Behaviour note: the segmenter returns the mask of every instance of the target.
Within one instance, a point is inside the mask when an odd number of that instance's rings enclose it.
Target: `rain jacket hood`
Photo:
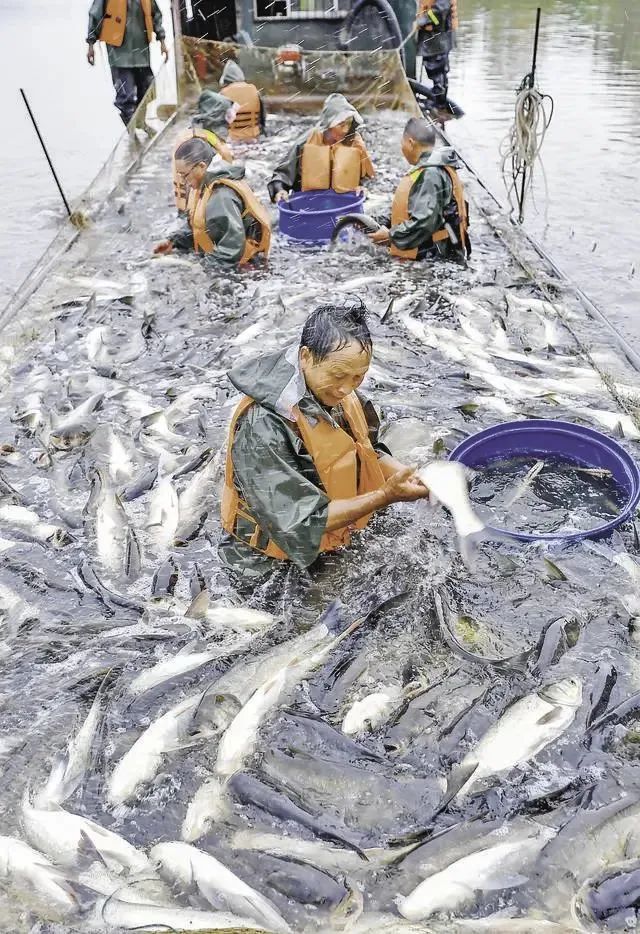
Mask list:
[[[218,179],[227,178],[234,180],[240,180],[245,178],[245,170],[244,166],[235,164],[229,164],[222,161],[217,152],[209,166],[203,182],[204,186]]]
[[[341,93],[333,93],[326,98],[320,115],[315,128],[325,131],[349,119],[354,120],[356,129],[362,127],[364,123],[363,119],[356,109],[348,101]]]
[[[235,388],[252,398],[265,408],[293,421],[292,409],[302,398],[307,391],[305,380],[298,363],[298,345],[292,345],[284,351],[279,351],[250,359],[239,364],[228,373],[229,379]]]
[[[232,83],[245,82],[245,76],[243,71],[239,65],[234,60],[230,59],[226,63],[222,72],[219,84],[220,88],[223,88]]]
[[[192,118],[192,125],[213,132],[224,139],[228,137],[229,126],[226,120],[226,115],[232,105],[229,99],[216,92],[209,90],[204,90],[201,94],[198,101],[198,112]]]
[[[431,165],[450,165],[454,167],[459,166],[457,154],[454,148],[449,146],[436,147],[430,154],[424,153],[416,164],[420,166]]]

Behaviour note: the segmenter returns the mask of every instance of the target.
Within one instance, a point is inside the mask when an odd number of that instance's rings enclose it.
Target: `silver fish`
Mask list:
[[[0,835],[0,879],[4,886],[14,890],[19,898],[35,909],[44,918],[51,920],[61,920],[77,910],[78,905],[72,890],[60,870],[43,855],[16,838]]]
[[[535,757],[542,749],[555,740],[571,725],[582,702],[582,681],[572,677],[550,684],[512,704],[453,771],[448,784],[447,800],[458,799],[468,794],[472,787],[482,779],[508,770]]]
[[[211,905],[217,907],[221,900],[229,910],[243,917],[251,918],[278,934],[288,934],[291,929],[269,900],[248,885],[214,857],[199,850],[195,846],[181,842],[169,842],[156,845],[150,850],[150,859],[165,880],[179,884],[182,889],[193,889]]]

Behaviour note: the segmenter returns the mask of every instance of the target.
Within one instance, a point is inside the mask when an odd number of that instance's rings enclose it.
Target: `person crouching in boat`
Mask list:
[[[204,139],[192,138],[180,145],[175,154],[176,170],[182,181],[191,188],[188,201],[188,224],[154,248],[154,253],[168,253],[174,250],[194,249],[196,253],[204,253],[208,261],[215,263],[244,265],[258,254],[268,255],[271,234],[269,213],[244,180],[245,167],[221,162],[212,146]]]
[[[232,417],[229,432],[221,516],[224,535],[218,551],[225,566],[244,579],[258,578],[287,560],[304,569],[313,564],[320,554],[349,545],[353,532],[365,528],[373,513],[395,502],[419,500],[429,493],[410,468],[396,461],[379,439],[379,421],[372,404],[357,391],[372,362],[372,343],[363,303],[343,306],[325,305],[316,309],[305,322],[299,344],[241,363],[228,374],[232,385],[244,394]]]
[[[360,189],[364,179],[375,177],[375,170],[364,142],[358,130],[363,124],[363,118],[342,94],[335,93],[326,98],[317,125],[296,143],[284,160],[275,170],[268,186],[271,200],[276,202],[288,198],[291,191],[332,190],[342,193]]]
[[[390,220],[385,218],[381,227],[369,236],[374,243],[388,245],[393,256],[407,259],[440,258],[465,258],[471,251],[468,233],[468,206],[464,196],[464,189],[458,174],[456,155],[451,147],[436,147],[436,134],[434,128],[423,119],[413,118],[408,121],[402,138],[401,151],[412,167],[399,183],[392,204]]]
[[[219,82],[220,94],[236,105],[236,112],[230,127],[230,136],[233,141],[248,141],[257,139],[265,129],[266,116],[264,103],[255,85],[246,82],[244,73],[241,68],[233,58],[233,52],[227,52],[225,65]]]
[[[218,93],[207,89],[202,92],[198,100],[197,111],[192,117],[190,127],[180,136],[176,150],[183,143],[192,138],[201,138],[208,142],[222,160],[228,163],[233,163],[233,154],[231,148],[225,142],[229,134],[229,126],[234,119],[235,111],[233,103]],[[177,210],[181,214],[186,213],[189,190],[189,186],[178,173],[176,167],[176,151],[173,153],[173,182]]]

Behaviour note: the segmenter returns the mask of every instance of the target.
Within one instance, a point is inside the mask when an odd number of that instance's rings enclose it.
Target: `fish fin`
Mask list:
[[[80,842],[78,848],[78,865],[87,868],[96,861],[102,864],[105,868],[110,869],[103,856],[89,835],[85,830],[80,830]]]
[[[560,708],[555,708],[542,715],[536,722],[537,725],[548,725],[553,723],[557,720],[562,720],[563,716],[562,712]]]
[[[483,890],[498,890],[512,888],[520,886],[528,882],[528,877],[518,873],[511,873],[505,870],[497,871],[489,876],[488,880],[483,880]]]
[[[464,766],[460,764],[454,767],[449,776],[447,783],[447,788],[445,796],[438,809],[440,811],[444,810],[459,793],[469,784],[479,768],[479,762],[477,762]]]
[[[204,588],[195,596],[185,613],[185,617],[196,619],[201,619],[205,618],[209,607],[210,599],[208,591]]]

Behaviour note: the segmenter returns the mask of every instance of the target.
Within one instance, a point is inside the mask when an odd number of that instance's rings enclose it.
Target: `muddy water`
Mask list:
[[[629,0],[582,0],[578,3],[547,0],[540,3],[542,14],[537,79],[540,90],[553,96],[556,112],[541,151],[548,190],[541,171],[537,171],[533,195],[526,208],[526,224],[563,268],[601,307],[637,349],[639,336],[636,311],[639,291],[640,234],[633,220],[640,206],[640,178],[635,168],[640,119],[640,7]],[[452,136],[464,147],[465,154],[503,203],[507,198],[500,170],[499,148],[513,121],[515,90],[530,69],[536,4],[514,0],[464,0],[459,4],[461,19],[458,49],[452,58],[450,94],[465,109],[466,117],[455,125],[449,124]]]
[[[170,153],[178,125],[69,251],[10,328],[3,354],[0,441],[17,449],[3,448],[4,512],[0,569],[3,644],[0,833],[26,838],[20,805],[27,785],[36,793],[99,690],[103,712],[85,775],[63,807],[109,828],[145,852],[156,843],[179,839],[189,802],[203,782],[214,777],[224,715],[262,683],[268,650],[308,631],[334,598],[343,601],[336,629],[369,616],[362,626],[282,692],[219,799],[216,817],[197,843],[270,899],[294,931],[337,931],[361,912],[353,931],[402,931],[395,898],[413,891],[428,866],[448,865],[498,827],[501,842],[537,833],[540,819],[549,833],[635,787],[638,775],[627,726],[614,723],[585,742],[586,719],[599,702],[602,669],[614,665],[618,679],[600,710],[640,690],[640,656],[626,624],[638,611],[638,569],[631,527],[603,546],[539,547],[484,546],[471,569],[462,565],[449,519],[426,504],[396,506],[378,517],[348,552],[323,559],[309,573],[280,569],[248,597],[236,593],[217,562],[219,473],[202,530],[181,548],[156,509],[192,481],[180,468],[208,447],[219,458],[235,397],[224,377],[237,360],[293,343],[315,302],[355,292],[370,306],[376,356],[363,389],[382,409],[385,440],[399,457],[416,464],[444,454],[471,432],[517,415],[574,419],[595,425],[609,412],[622,443],[635,452],[639,429],[619,410],[572,335],[557,319],[551,350],[545,307],[477,211],[471,267],[402,265],[367,244],[316,253],[276,238],[269,268],[214,276],[195,260],[150,259],[151,246],[175,223],[169,175]],[[561,735],[535,758],[476,787],[478,794],[439,809],[448,775],[512,701],[567,676],[582,679],[585,701]],[[178,703],[220,684],[218,729],[198,743],[191,730],[175,741],[124,805],[111,799],[113,769],[148,726]],[[125,580],[123,563],[89,504],[96,470],[123,472],[110,461],[111,430],[125,447],[136,478],[159,466],[162,480],[125,505],[118,521],[133,528],[141,550],[141,567]],[[451,910],[471,926],[500,908],[565,920],[571,896],[556,897],[554,863],[532,860],[516,887],[480,893]],[[100,894],[83,884],[83,918],[71,914],[55,931],[103,929],[121,900],[145,901],[125,872],[105,881]],[[379,171],[367,205],[372,213],[384,206],[399,169],[387,143],[402,127],[402,115],[380,114],[369,120],[368,141]],[[48,444],[50,422],[96,393],[104,394],[86,443],[65,453]],[[268,140],[246,151],[249,181],[262,192],[270,167],[301,130],[277,117]],[[267,609],[275,618],[260,625],[185,615],[201,576],[214,605]],[[206,650],[213,656],[199,667],[135,697],[133,679],[181,651]],[[13,888],[0,895],[0,927],[20,933],[33,929],[32,897]],[[349,708],[373,693],[388,698],[382,716],[350,741],[340,730]],[[425,831],[452,829],[403,863],[389,848]],[[152,595],[153,577],[171,556],[179,571],[174,593]],[[565,615],[572,618],[572,637],[535,649],[550,623]],[[594,331],[588,320],[560,295],[574,334],[591,343]],[[600,355],[622,392],[631,378],[610,347]],[[467,655],[441,637],[435,594],[447,604],[447,624]],[[129,606],[98,596],[87,583],[92,569]],[[148,904],[123,928],[158,926],[157,910]],[[173,906],[203,908],[202,895],[178,886]],[[504,668],[484,662],[529,651],[528,661]],[[307,812],[306,824],[285,817],[284,801]],[[51,526],[26,526],[18,505]],[[70,877],[96,853],[71,856]],[[571,858],[577,885],[592,871]],[[169,404],[189,390],[191,401],[169,410]],[[364,861],[354,849],[383,848]],[[271,801],[258,804],[256,780]],[[305,846],[296,863],[281,856]],[[168,414],[169,422],[144,417],[154,411]],[[606,859],[620,859],[619,847],[611,845]],[[441,919],[440,930],[456,930],[454,921]],[[575,853],[584,850],[577,827]]]

